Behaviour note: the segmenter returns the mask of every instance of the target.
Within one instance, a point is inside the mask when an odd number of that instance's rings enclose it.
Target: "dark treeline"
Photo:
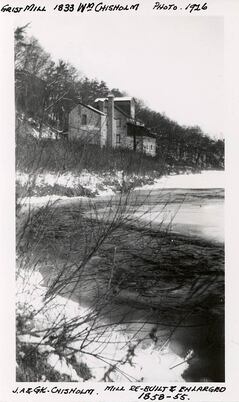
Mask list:
[[[189,127],[181,126],[160,113],[153,111],[148,108],[143,106],[138,109],[138,117],[157,134],[158,154],[161,159],[165,159],[166,163],[171,166],[175,165],[179,167],[198,167],[200,168],[207,167],[224,168],[224,140],[219,139],[215,140],[204,134],[199,126]]]
[[[109,88],[105,82],[94,79],[89,79],[81,74],[69,63],[62,60],[55,62],[34,37],[30,37],[26,34],[27,26],[15,29],[15,68],[16,90],[16,109],[27,117],[33,118],[36,122],[40,131],[45,123],[59,132],[67,132],[68,124],[68,114],[72,107],[80,100],[85,103],[93,105],[94,100],[98,97],[105,97],[110,92],[117,96],[127,95],[126,93],[115,88]],[[204,134],[199,127],[189,127],[181,126],[160,113],[152,110],[145,106],[144,102],[136,99],[136,118],[144,122],[157,136],[157,157],[167,165],[182,168],[224,168],[224,140],[215,140]]]

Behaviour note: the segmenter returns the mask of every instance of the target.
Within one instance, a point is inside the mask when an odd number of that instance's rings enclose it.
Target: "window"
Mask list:
[[[121,127],[121,119],[119,118],[117,119],[116,120],[116,127]]]
[[[121,138],[120,134],[117,134],[116,137],[116,144],[120,144],[121,142]]]
[[[87,125],[87,115],[86,114],[82,114],[81,123],[83,125]]]

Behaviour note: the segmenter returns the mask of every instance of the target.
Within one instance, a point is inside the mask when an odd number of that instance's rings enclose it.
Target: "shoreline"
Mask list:
[[[121,193],[123,194],[129,191],[135,192],[139,191],[170,190],[198,190],[221,189],[225,188],[224,177],[225,170],[202,170],[200,173],[196,172],[162,175],[158,178],[151,178],[148,176],[139,176],[129,177],[125,184],[125,190],[122,180],[122,172],[118,172],[110,179],[112,183],[107,185],[103,185],[103,178],[98,174],[83,172],[83,177],[86,187],[82,187],[81,192],[86,192],[86,194],[74,195],[78,191],[76,187],[82,186],[79,180],[80,176],[76,176],[64,174],[60,176],[48,173],[45,174],[46,182],[44,185],[44,176],[39,175],[39,192],[43,192],[43,195],[22,196],[24,201],[33,204],[52,202],[59,200],[65,200],[90,199],[95,200],[106,197],[114,197]],[[28,181],[31,176],[19,172],[19,177],[16,183],[21,186],[32,184]],[[71,195],[50,193],[55,186],[58,186],[58,190]],[[136,186],[139,180],[141,181],[141,186]]]

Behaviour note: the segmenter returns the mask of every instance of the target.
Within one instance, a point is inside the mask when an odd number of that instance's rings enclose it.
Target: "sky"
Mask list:
[[[105,81],[109,87],[114,87],[127,92],[130,96],[134,96],[143,100],[147,106],[156,111],[163,113],[180,124],[186,126],[199,125],[203,131],[212,137],[223,138],[223,102],[224,98],[223,89],[223,19],[219,17],[203,17],[173,16],[160,17],[156,14],[152,15],[100,14],[83,14],[79,15],[48,17],[37,18],[24,16],[16,20],[16,25],[31,22],[28,33],[35,36],[56,61],[60,58],[73,64],[83,75]]]

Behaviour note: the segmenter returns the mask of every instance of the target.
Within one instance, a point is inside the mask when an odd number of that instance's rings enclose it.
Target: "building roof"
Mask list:
[[[131,97],[128,97],[124,96],[126,97],[114,97],[114,100],[118,102],[119,101],[130,101],[135,98]],[[106,97],[102,98],[97,98],[95,101],[95,102],[108,100],[108,98]]]
[[[106,116],[106,114],[95,108],[89,105],[83,105],[85,106],[92,110],[93,111],[102,115]]]
[[[89,105],[87,105],[83,103],[78,101],[77,105],[75,105],[72,109],[72,110],[76,108],[79,104],[93,111],[94,112],[104,116],[106,116],[106,114],[95,108]]]
[[[126,117],[130,119],[131,117],[130,115],[123,110],[117,105],[114,102],[114,108],[124,115]],[[98,98],[93,102],[97,103],[98,101],[102,101],[102,102],[106,100],[108,101],[108,98]],[[117,101],[117,99],[123,99],[121,98],[114,98],[114,101]],[[131,98],[127,98],[128,101],[128,99],[130,100]],[[96,110],[98,110],[97,108]],[[125,99],[126,101],[126,98]]]

